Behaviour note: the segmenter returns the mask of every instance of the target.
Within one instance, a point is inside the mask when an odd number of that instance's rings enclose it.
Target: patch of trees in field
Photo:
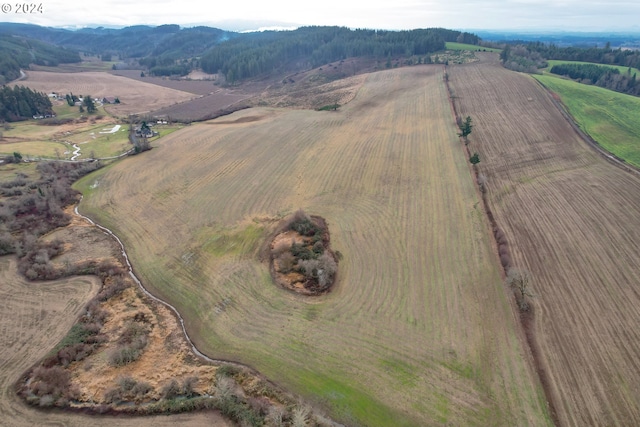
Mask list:
[[[544,68],[548,66],[546,59],[538,52],[530,50],[526,45],[516,45],[512,46],[507,44],[504,48],[500,55],[500,59],[505,67],[515,71],[531,73],[539,73],[539,69]]]
[[[329,248],[329,235],[326,223],[321,217],[308,215],[302,210],[298,210],[279,227],[279,232],[276,237],[277,241],[272,242],[270,258],[272,273],[276,282],[291,289],[292,287],[284,277],[293,273],[295,283],[301,283],[304,289],[302,293],[314,295],[322,293],[328,290],[334,282],[337,271],[337,261],[340,256],[338,253],[334,254]],[[294,233],[291,239],[278,239],[283,236],[288,232]]]
[[[445,49],[446,41],[456,41],[473,44],[478,44],[479,38],[473,34],[443,29],[424,29],[405,31],[390,31],[358,29],[354,30],[343,27],[303,27],[294,31],[280,32],[267,32],[243,34],[222,43],[212,48],[203,55],[200,61],[202,69],[209,73],[221,72],[230,83],[276,71],[282,67],[289,67],[293,62],[300,67],[316,67],[327,63],[352,57],[373,57],[384,61],[390,57],[423,55]]]
[[[53,114],[52,104],[47,95],[23,86],[14,86],[13,88],[6,86],[0,87],[0,121],[11,122],[24,120],[32,118],[34,115],[39,116],[49,115]]]
[[[583,81],[585,83],[595,84],[600,79],[608,73],[620,74],[618,69],[610,67],[593,64],[565,63],[567,64],[558,64],[551,67],[550,72],[556,74],[570,77],[571,79]]]
[[[62,63],[76,63],[82,61],[77,51],[67,49],[49,44],[38,40],[2,34],[0,37],[0,84],[5,84],[20,77],[20,69],[28,69],[31,64],[50,66],[56,66]]]

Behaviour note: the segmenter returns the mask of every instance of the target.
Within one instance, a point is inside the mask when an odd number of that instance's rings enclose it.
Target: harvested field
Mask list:
[[[174,79],[159,77],[148,76],[142,77],[140,76],[141,70],[118,70],[111,72],[111,74],[124,77],[138,81],[176,90],[192,93],[196,95],[208,95],[221,89],[215,85],[213,80],[198,80]]]
[[[479,171],[486,175],[490,206],[511,247],[512,264],[531,271],[535,320],[534,327],[541,370],[547,381],[548,395],[554,404],[560,425],[573,426],[596,425],[621,426],[640,425],[640,295],[637,288],[640,277],[640,181],[637,176],[612,165],[581,140],[554,105],[549,94],[528,75],[508,71],[500,66],[496,56],[484,56],[484,63],[450,67],[450,81],[460,116],[472,116],[475,127],[470,137],[470,151],[480,153]]]
[[[89,94],[93,97],[119,97],[121,104],[106,105],[106,110],[111,114],[122,117],[127,117],[131,114],[140,114],[194,98],[193,94],[148,83],[141,82],[103,72],[58,73],[39,71],[29,71],[27,79],[19,82],[19,84],[41,92],[49,93],[54,92],[61,94],[73,93],[78,96]]]
[[[86,194],[80,209],[115,231],[123,239],[137,273],[153,292],[177,306],[196,345],[208,355],[247,363],[281,385],[329,410],[332,417],[349,425],[550,425],[544,398],[525,350],[513,302],[503,285],[489,230],[467,160],[457,136],[440,65],[396,69],[368,75],[352,101],[337,112],[295,111],[264,108],[247,109],[213,121],[192,125],[158,141],[157,147],[143,155],[127,158],[82,180],[78,186]],[[343,253],[332,292],[316,298],[300,296],[273,284],[266,264],[258,259],[260,249],[279,219],[299,208],[328,220],[333,248]]]

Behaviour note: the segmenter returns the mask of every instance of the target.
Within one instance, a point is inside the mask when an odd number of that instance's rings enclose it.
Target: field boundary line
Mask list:
[[[537,375],[545,397],[552,423],[556,426],[561,425],[556,408],[557,407],[555,395],[551,389],[550,384],[546,370],[542,363],[540,352],[533,325],[535,321],[535,313],[532,305],[527,313],[518,310],[518,318],[532,362],[534,371]],[[489,205],[486,192],[480,191],[480,197],[484,212],[488,220],[493,233],[494,249],[494,253],[498,255],[498,249],[500,245],[497,238],[497,232],[501,230],[495,217]],[[448,65],[445,64],[443,78],[447,92],[454,120],[457,125],[458,119],[462,120],[455,105],[454,95],[449,84],[449,76],[447,72]],[[503,280],[508,273],[508,269],[511,268],[510,261],[506,265],[501,259],[497,259],[502,268]],[[470,168],[476,181],[474,186],[478,193],[478,168],[475,164]],[[460,141],[463,145],[463,150],[468,158],[471,156],[469,146]],[[510,298],[515,299],[513,292]],[[508,240],[506,244],[508,252]],[[502,237],[506,242],[506,237]]]
[[[567,107],[561,100],[559,95],[553,91],[543,83],[535,78],[531,77],[538,85],[540,85],[549,96],[552,102],[575,131],[585,143],[608,162],[627,172],[640,176],[640,169],[628,163],[623,159],[610,152],[604,148],[594,139],[580,127],[574,117],[572,116]]]

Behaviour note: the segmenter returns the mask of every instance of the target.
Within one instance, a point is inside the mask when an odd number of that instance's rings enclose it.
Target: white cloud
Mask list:
[[[113,0],[73,2],[65,0],[50,0],[43,3],[43,13],[30,15],[4,14],[0,19],[12,22],[22,22],[54,26],[118,26],[142,24],[157,25],[171,23],[183,25],[213,25],[226,21],[256,21],[263,25],[337,25],[362,28],[403,29],[432,27],[492,29],[545,28],[588,30],[632,28],[640,15],[640,1],[570,0],[412,0],[370,0],[366,3],[343,0],[325,0],[321,2],[309,2],[285,0],[239,0],[212,2],[201,0],[186,2],[178,2],[166,0]]]

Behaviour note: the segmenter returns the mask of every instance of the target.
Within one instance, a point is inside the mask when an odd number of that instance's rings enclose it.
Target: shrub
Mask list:
[[[6,232],[2,232],[4,233],[0,233],[0,255],[4,255],[12,253],[16,252],[15,251],[15,249],[13,239],[10,233]]]
[[[90,336],[95,334],[95,329],[94,325],[88,328],[84,323],[75,323],[69,331],[56,347],[57,351],[65,347],[72,346],[72,345],[85,343]]]
[[[224,377],[233,377],[238,374],[240,373],[240,369],[237,367],[233,365],[228,364],[224,364],[220,366],[219,366],[216,371],[216,376],[217,378]]]
[[[122,366],[131,363],[139,358],[142,353],[142,349],[147,345],[147,337],[145,335],[135,339],[135,340],[128,345],[122,345],[111,351],[108,358],[110,364],[114,366]]]
[[[142,337],[146,337],[148,333],[147,329],[144,325],[134,321],[130,321],[125,324],[124,329],[118,341],[121,344],[131,344],[137,341]]]
[[[293,270],[296,263],[296,259],[291,252],[284,252],[278,259],[279,271],[285,275]]]
[[[319,230],[317,226],[312,222],[310,218],[304,218],[304,219],[297,221],[292,224],[292,229],[298,233],[303,236],[314,236]]]
[[[192,397],[196,395],[195,388],[198,382],[198,378],[194,376],[190,376],[190,377],[185,378],[182,385],[181,394],[185,396],[186,397]]]
[[[76,397],[76,391],[70,385],[70,375],[67,370],[59,366],[46,367],[40,366],[34,370],[31,382],[29,386],[31,393],[37,396],[41,397],[49,395],[55,400],[62,398],[72,398]]]
[[[129,392],[136,386],[137,382],[136,380],[129,376],[122,376],[117,379],[117,383],[121,390],[125,392]]]
[[[135,384],[131,390],[131,391],[134,395],[137,398],[141,398],[153,391],[153,387],[148,383],[140,381]]]
[[[308,279],[317,279],[318,283],[321,288],[324,288],[330,284],[337,270],[337,265],[332,256],[327,253],[324,253],[317,259],[299,261],[298,264]]]
[[[307,407],[296,407],[292,413],[292,427],[304,427],[308,425],[309,419],[310,409]]]
[[[528,271],[515,268],[510,268],[507,275],[506,283],[513,289],[516,296],[516,301],[520,310],[523,311],[528,311],[529,309],[528,297],[532,297],[533,295],[530,290],[530,274]]]
[[[286,409],[280,406],[273,405],[269,409],[268,413],[267,418],[275,427],[280,427],[284,426],[284,422],[286,414]]]
[[[181,389],[178,383],[174,378],[169,383],[165,384],[161,389],[160,393],[163,399],[167,399],[167,400],[175,398],[181,394]]]
[[[108,389],[105,393],[104,398],[105,402],[110,403],[114,403],[118,402],[122,400],[122,392],[120,388],[116,387]]]
[[[291,246],[291,254],[297,259],[302,260],[306,260],[315,259],[317,256],[312,250],[305,246],[301,244],[296,243]]]

